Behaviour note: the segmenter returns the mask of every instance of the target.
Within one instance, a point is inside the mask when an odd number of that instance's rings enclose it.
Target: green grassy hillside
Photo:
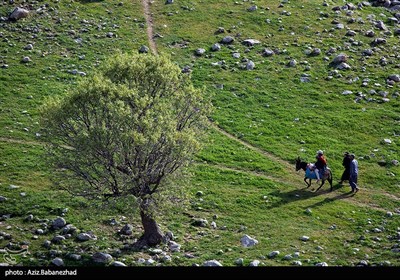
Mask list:
[[[0,263],[14,265],[50,266],[57,256],[70,266],[95,266],[90,256],[97,252],[105,252],[128,266],[191,266],[215,259],[225,266],[247,265],[259,259],[259,266],[312,266],[323,263],[332,266],[399,266],[400,214],[400,172],[398,164],[400,157],[400,83],[390,80],[390,75],[399,75],[399,24],[395,22],[396,11],[356,1],[280,1],[208,0],[198,1],[176,0],[170,5],[163,0],[149,1],[147,17],[141,1],[15,1],[0,2],[0,179],[0,256]],[[189,181],[177,181],[187,189],[187,200],[161,213],[158,220],[163,231],[171,231],[181,250],[176,252],[166,245],[159,246],[162,252],[151,250],[134,251],[127,249],[141,233],[140,219],[129,203],[122,202],[105,208],[54,189],[49,179],[50,170],[43,164],[43,145],[40,133],[38,110],[47,97],[65,93],[83,76],[90,74],[105,58],[116,51],[137,52],[142,45],[151,46],[147,31],[158,52],[167,54],[181,67],[191,69],[193,83],[213,94],[214,113],[210,118],[210,139],[189,170],[193,175]],[[333,192],[326,185],[316,193],[316,183],[306,190],[302,171],[295,172],[294,160],[297,156],[312,162],[318,149],[324,150],[334,177]],[[359,193],[351,194],[349,184],[339,185],[343,151],[355,152],[359,163]],[[75,228],[64,241],[53,240],[61,231],[49,229],[53,220],[60,216]],[[30,15],[13,23],[5,19],[16,6],[28,8]],[[350,69],[342,70],[332,63],[339,54],[345,54]],[[259,241],[254,247],[244,248],[240,241],[245,234]],[[127,222],[133,226],[133,234],[128,237],[117,233]],[[77,233],[93,232],[97,239],[77,241]],[[26,253],[14,253],[12,262],[6,256],[8,250],[17,251],[26,248]],[[192,221],[206,219],[205,227],[194,226]],[[235,39],[229,45],[220,42],[227,35]],[[255,45],[246,45],[245,39],[259,40]],[[245,70],[249,61],[254,62],[254,70]],[[220,50],[212,51],[212,45],[220,43]],[[205,54],[197,55],[196,49],[205,49]],[[278,256],[269,254],[279,250]]]

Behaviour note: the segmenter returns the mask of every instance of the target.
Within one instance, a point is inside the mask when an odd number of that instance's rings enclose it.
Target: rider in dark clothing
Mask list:
[[[352,160],[351,159],[348,152],[345,152],[342,164],[343,165],[345,169],[341,177],[341,181],[338,183],[341,184],[346,180],[349,180],[350,176],[350,165]]]

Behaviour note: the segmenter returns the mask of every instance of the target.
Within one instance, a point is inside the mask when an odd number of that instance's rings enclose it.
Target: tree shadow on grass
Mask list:
[[[279,207],[283,205],[301,200],[305,200],[326,194],[331,193],[329,183],[326,187],[325,185],[321,188],[317,192],[318,186],[305,187],[301,189],[297,189],[286,192],[282,192],[281,190],[277,190],[269,194],[273,198],[272,203],[269,204],[268,208],[272,208]],[[341,199],[342,194],[333,198],[326,198],[324,203],[319,202],[315,204],[323,204],[329,201]],[[337,184],[333,186],[332,191],[340,189],[343,185]],[[314,206],[310,206],[307,208],[316,207]]]

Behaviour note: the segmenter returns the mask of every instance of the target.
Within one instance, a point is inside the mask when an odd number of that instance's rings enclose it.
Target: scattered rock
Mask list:
[[[250,47],[251,46],[255,46],[253,45],[258,44],[262,43],[258,40],[254,39],[247,39],[243,41],[242,44]]]
[[[52,223],[52,229],[56,229],[55,230],[63,228],[66,224],[66,222],[64,218],[59,217],[55,219]]]
[[[181,245],[173,241],[169,241],[169,248],[171,252],[179,252],[180,250]]]
[[[92,258],[93,262],[102,264],[106,264],[112,261],[113,258],[112,257],[110,254],[101,252],[98,252],[93,255],[92,254]]]
[[[59,267],[60,266],[64,266],[64,261],[60,258],[56,258],[54,259],[50,262],[54,265]]]
[[[52,247],[51,246],[51,241],[47,240],[45,240],[43,244],[43,247],[48,248]]]
[[[357,265],[358,266],[368,266],[369,264],[368,265],[368,261],[364,260],[361,260]]]
[[[227,36],[225,37],[221,40],[222,45],[223,44],[232,44],[234,42],[234,38],[230,36]]]
[[[129,236],[133,234],[133,226],[131,224],[127,224],[122,228],[120,229],[119,233],[123,235],[127,235]]]
[[[96,239],[98,238],[94,238],[93,234],[85,233],[79,233],[76,238],[77,238],[78,241],[83,241],[81,242],[87,241],[92,239]]]
[[[25,50],[32,50],[33,49],[33,45],[31,44],[29,44],[25,46],[24,49]]]
[[[208,225],[208,221],[205,219],[196,219],[194,220],[193,220],[191,224],[194,226],[203,227],[207,227]]]
[[[127,266],[123,263],[119,261],[114,261],[112,264],[111,262],[111,266],[120,267],[125,267]]]
[[[166,255],[162,256],[162,257],[160,261],[165,263],[170,262],[172,261],[172,257],[169,255]]]
[[[200,197],[204,195],[205,194],[201,191],[197,191],[196,194],[197,197]]]
[[[155,262],[155,260],[151,258],[147,259],[144,263],[146,265],[153,265]]]
[[[199,48],[195,50],[195,54],[198,56],[201,56],[205,54],[206,50],[202,48]]]
[[[27,56],[24,57],[20,60],[24,63],[26,63],[31,62],[31,58]]]
[[[243,266],[244,262],[243,258],[239,258],[235,260],[235,264],[238,266]]]
[[[292,260],[293,258],[294,257],[290,254],[288,254],[284,256],[283,259],[286,260]]]
[[[139,48],[139,53],[148,53],[149,52],[149,48],[147,46],[143,45]]]
[[[210,261],[205,261],[203,264],[203,266],[210,267],[222,267],[222,264],[216,260],[208,260]]]
[[[260,261],[258,260],[254,260],[250,262],[249,266],[252,267],[258,267],[260,263]]]
[[[251,247],[256,245],[257,243],[258,245],[258,240],[255,239],[247,235],[245,235],[241,238],[240,242],[241,241],[242,246],[247,247]]]
[[[246,66],[246,70],[253,70],[255,67],[255,63],[254,62],[250,60],[250,61],[247,62]]]
[[[76,232],[77,228],[71,224],[69,224],[65,226],[61,229],[61,234],[65,235],[68,234],[74,234],[72,233]]]
[[[149,251],[149,253],[154,255],[163,253],[164,252],[160,249],[156,248],[150,248]]]
[[[68,254],[67,257],[72,260],[76,261],[80,261],[82,259],[81,255],[77,254]]]
[[[292,262],[292,265],[297,266],[302,266],[302,262],[297,260],[296,260]]]
[[[29,13],[29,11],[25,9],[18,7],[16,7],[11,13],[8,18],[10,20],[16,21],[17,20],[28,17]]]
[[[269,258],[273,258],[279,255],[280,253],[280,251],[274,251],[270,252],[268,256]]]
[[[383,143],[386,144],[391,144],[392,143],[391,139],[389,139],[385,138],[384,140],[383,138]]]
[[[218,43],[214,43],[216,44],[212,45],[211,50],[215,52],[216,51],[222,50],[221,49],[221,45]]]
[[[307,241],[311,238],[307,236],[302,236],[301,235],[300,240],[305,241]]]
[[[53,237],[52,242],[52,243],[59,244],[63,242],[66,238],[64,236],[60,235],[57,235]]]
[[[267,56],[273,56],[275,54],[273,50],[269,49],[265,49],[262,51],[262,55],[265,56],[269,57]]]
[[[25,219],[25,221],[29,221],[28,222],[33,220],[33,218],[34,218],[32,214],[29,214]]]

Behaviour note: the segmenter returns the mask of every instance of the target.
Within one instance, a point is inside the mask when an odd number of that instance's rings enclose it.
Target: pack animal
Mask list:
[[[307,185],[307,188],[311,186],[311,180],[313,179],[317,179],[316,175],[312,169],[312,165],[313,164],[302,161],[299,156],[296,160],[296,171],[300,170],[301,169],[306,172],[305,173],[304,181]],[[330,185],[330,191],[332,191],[333,187],[332,183],[333,179],[332,172],[328,166],[323,174],[321,174],[321,183],[319,187],[315,190],[318,191],[325,183],[325,181],[328,181]]]

